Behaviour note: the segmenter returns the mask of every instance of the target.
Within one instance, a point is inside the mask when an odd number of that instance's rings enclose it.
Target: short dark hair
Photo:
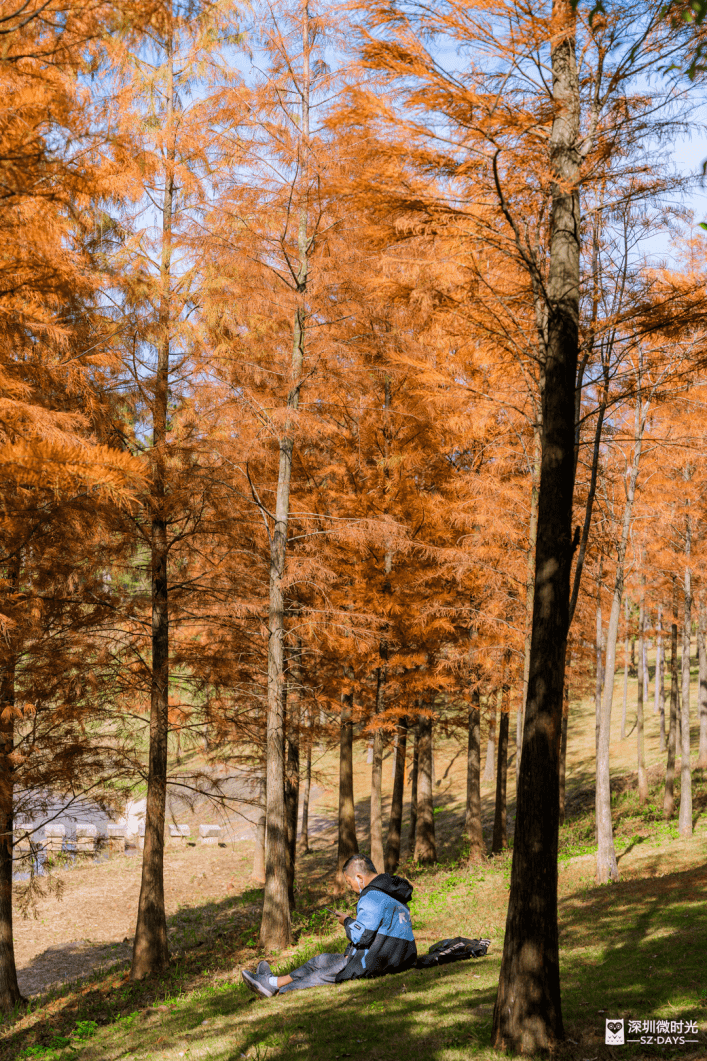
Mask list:
[[[342,873],[351,877],[357,873],[366,874],[377,874],[378,872],[374,864],[370,858],[364,855],[359,854],[355,854],[347,859],[342,868]]]

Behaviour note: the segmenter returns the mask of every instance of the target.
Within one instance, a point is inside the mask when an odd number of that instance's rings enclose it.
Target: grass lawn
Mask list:
[[[420,952],[436,939],[458,934],[492,938],[489,956],[433,970],[282,995],[270,1001],[257,999],[240,983],[240,969],[262,958],[255,945],[257,922],[234,916],[237,910],[254,910],[259,895],[242,883],[240,890],[171,916],[175,960],[163,980],[131,984],[124,965],[34,1000],[29,1011],[3,1022],[0,1061],[35,1058],[39,1061],[169,1061],[185,1058],[331,1061],[346,1057],[385,1061],[497,1059],[490,1047],[491,1018],[500,963],[509,886],[510,852],[470,868],[460,860],[460,817],[463,801],[463,762],[458,762],[437,787],[438,823],[443,861],[432,870],[405,863],[400,869],[416,886],[411,909]],[[563,1009],[567,1040],[558,1048],[558,1058],[585,1061],[608,1058],[707,1058],[707,778],[695,774],[694,806],[695,836],[680,841],[675,823],[662,821],[659,759],[649,742],[652,788],[648,807],[639,809],[630,775],[632,751],[616,742],[614,816],[621,881],[601,888],[594,884],[592,789],[584,776],[593,721],[591,703],[574,708],[571,736],[568,820],[561,830],[560,883],[560,927]],[[319,950],[343,950],[344,934],[321,908],[327,900],[336,851],[330,838],[322,836],[300,865],[296,946],[272,962],[277,971],[286,971]],[[605,1046],[605,1019],[618,1017],[634,1020],[697,1021],[698,1044]],[[356,778],[357,794],[364,793],[369,768],[360,754]],[[455,746],[441,745],[437,767],[453,757]],[[491,788],[483,799],[488,821]]]

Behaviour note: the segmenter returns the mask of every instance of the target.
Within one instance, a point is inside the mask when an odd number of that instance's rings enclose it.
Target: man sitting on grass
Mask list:
[[[317,955],[286,976],[275,977],[267,961],[260,961],[255,974],[242,970],[242,977],[249,988],[265,997],[271,997],[279,993],[367,977],[375,977],[404,971],[415,965],[417,952],[407,905],[412,895],[413,887],[406,879],[386,874],[378,874],[371,860],[363,855],[354,855],[342,866],[346,883],[359,895],[355,920],[336,910],[335,915],[345,930],[349,943],[344,953]]]

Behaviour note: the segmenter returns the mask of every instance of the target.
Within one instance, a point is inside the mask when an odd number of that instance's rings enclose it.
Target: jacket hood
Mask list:
[[[386,873],[382,873],[375,877],[361,892],[359,898],[366,894],[368,891],[375,890],[381,891],[405,905],[409,902],[413,892],[413,886],[404,878],[397,876],[393,876]]]

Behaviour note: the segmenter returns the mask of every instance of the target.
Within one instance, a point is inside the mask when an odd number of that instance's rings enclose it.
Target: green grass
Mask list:
[[[178,913],[170,920],[170,938],[177,958],[165,976],[139,985],[129,982],[123,966],[45,996],[4,1021],[0,1035],[0,1061],[177,1061],[254,1059],[258,1061],[328,1061],[348,1057],[369,1061],[429,1061],[498,1060],[490,1045],[492,1014],[503,944],[511,861],[510,851],[473,866],[464,865],[458,806],[445,794],[445,810],[436,817],[445,861],[432,869],[405,863],[400,869],[416,886],[411,909],[420,952],[437,939],[458,934],[490,937],[493,945],[487,958],[387,978],[286,994],[269,1002],[254,998],[240,981],[240,969],[258,962],[257,924],[233,920],[234,911],[258,903],[262,893],[254,889]],[[559,1061],[603,1061],[607,1059],[678,1058],[689,1061],[707,1058],[707,778],[695,771],[693,793],[695,836],[680,841],[675,822],[662,820],[662,775],[654,762],[648,804],[639,806],[628,759],[614,778],[613,816],[621,882],[599,888],[594,883],[593,791],[580,731],[575,729],[576,768],[568,788],[568,818],[560,833],[560,935],[563,1012],[567,1039],[557,1050]],[[321,906],[328,901],[335,848],[325,845],[301,861],[295,916],[296,946],[273,961],[275,972],[285,972],[321,950],[343,950],[344,935]],[[603,1045],[606,1018],[697,1020],[703,1041],[696,1047],[628,1045],[614,1049]],[[578,712],[577,727],[586,713],[587,743],[592,739],[593,709],[590,703]]]

